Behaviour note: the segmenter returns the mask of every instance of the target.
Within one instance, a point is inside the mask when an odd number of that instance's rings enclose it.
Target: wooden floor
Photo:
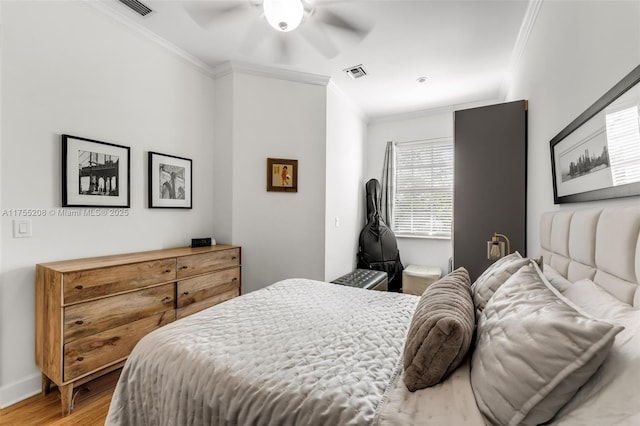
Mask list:
[[[21,426],[32,425],[74,425],[81,426],[104,425],[114,388],[120,373],[120,369],[85,384],[74,390],[74,409],[68,417],[62,417],[61,412],[60,395],[56,387],[48,395],[44,396],[40,394],[1,410],[0,411],[0,425],[17,425]]]

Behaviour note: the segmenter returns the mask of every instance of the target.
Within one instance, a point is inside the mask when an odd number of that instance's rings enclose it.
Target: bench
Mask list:
[[[354,287],[373,290],[388,291],[388,277],[386,272],[366,269],[356,269],[356,270],[332,281],[332,283]]]

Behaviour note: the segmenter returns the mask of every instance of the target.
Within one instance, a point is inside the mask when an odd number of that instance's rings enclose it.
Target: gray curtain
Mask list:
[[[392,141],[387,142],[384,159],[381,187],[382,191],[381,201],[382,219],[393,230],[393,204],[395,193],[395,145]]]

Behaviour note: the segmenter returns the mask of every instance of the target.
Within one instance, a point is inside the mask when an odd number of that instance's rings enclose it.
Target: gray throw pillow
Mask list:
[[[522,268],[505,282],[490,299],[478,320],[476,346],[472,357],[471,372],[472,387],[478,407],[488,424],[515,425],[536,425],[549,421],[557,412],[595,372],[607,356],[616,336],[624,328],[614,324],[594,318],[561,295],[545,278],[535,263],[531,262],[528,266]]]
[[[435,385],[443,380],[459,366],[468,351],[473,335],[475,323],[473,305],[470,289],[470,278],[465,268],[459,268],[428,287],[421,297],[412,319],[404,349],[404,382],[409,391],[413,391]]]

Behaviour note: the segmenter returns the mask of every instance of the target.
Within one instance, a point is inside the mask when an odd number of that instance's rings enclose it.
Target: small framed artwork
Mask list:
[[[150,208],[179,208],[192,209],[192,160],[185,158],[152,152],[148,153],[148,203]]]
[[[640,195],[640,67],[639,65],[586,110],[550,141],[553,187],[555,204],[590,201]]]
[[[62,207],[130,207],[130,147],[64,134],[62,138]]]
[[[298,188],[297,178],[298,174],[298,160],[285,159],[267,158],[267,191],[288,192],[297,192]]]

